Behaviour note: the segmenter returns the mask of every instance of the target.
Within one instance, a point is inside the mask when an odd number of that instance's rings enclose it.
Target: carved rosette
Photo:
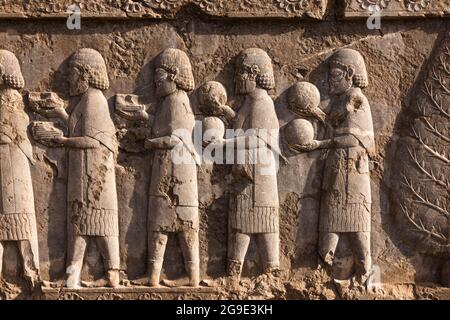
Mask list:
[[[277,3],[279,8],[283,9],[288,12],[292,12],[293,13],[302,11],[306,9],[311,1],[305,0],[276,0]]]
[[[183,5],[186,1],[184,0],[152,0],[150,1],[144,1],[146,2],[150,2],[150,6],[163,10],[171,11],[178,8]]]
[[[160,294],[156,293],[144,293],[140,295],[139,294],[138,300],[163,300],[162,296]]]
[[[108,293],[104,293],[97,297],[97,300],[124,300],[124,297],[122,295],[112,292],[106,292]]]
[[[266,5],[265,1],[257,0],[240,0],[239,8],[244,11],[254,11],[254,12],[262,10],[266,7],[267,3]]]
[[[86,300],[83,297],[78,294],[74,292],[64,292],[60,294],[57,300]]]
[[[177,298],[177,300],[203,300],[203,297],[201,295],[193,293],[188,293],[180,295]]]
[[[368,10],[373,6],[377,6],[381,9],[385,9],[389,4],[391,0],[357,0],[357,1],[362,9]]]
[[[405,7],[410,11],[419,11],[427,8],[430,4],[430,0],[405,0],[404,3]]]
[[[225,5],[225,0],[195,0],[195,2],[200,8],[201,9],[206,12],[215,12],[224,9]]]

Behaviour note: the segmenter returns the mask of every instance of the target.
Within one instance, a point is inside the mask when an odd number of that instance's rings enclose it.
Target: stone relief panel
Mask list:
[[[43,19],[37,27],[23,21],[12,28],[9,20],[0,21],[0,40],[9,51],[0,51],[1,78],[0,115],[6,137],[11,131],[20,138],[2,144],[10,154],[15,147],[20,159],[0,169],[16,175],[15,166],[30,179],[18,179],[33,190],[23,202],[29,206],[30,236],[7,240],[8,220],[0,225],[3,260],[0,299],[32,296],[22,284],[22,260],[34,260],[32,281],[42,283],[36,298],[71,300],[176,299],[285,299],[426,298],[439,292],[422,284],[446,285],[448,265],[448,182],[447,175],[448,25],[442,20],[413,20],[406,23],[390,23],[387,34],[369,31],[363,23],[327,21],[311,23],[303,20],[288,21],[273,19],[269,33],[266,21],[152,21],[85,21],[81,33],[61,32],[59,20]],[[242,152],[244,159],[264,158],[268,163],[226,162],[227,148]],[[175,1],[140,1],[161,10],[183,10]],[[422,247],[399,236],[398,227],[411,236],[420,236]],[[203,1],[204,10],[221,10],[221,1]],[[302,5],[290,0],[291,6],[277,7],[296,12]],[[175,155],[192,159],[187,163],[174,162]],[[21,243],[30,244],[31,250],[21,251]],[[2,195],[9,188],[2,183]]]
[[[344,11],[344,17],[349,18],[367,17],[372,15],[373,10],[371,8],[377,7],[382,17],[396,17],[400,18],[409,17],[428,17],[432,16],[443,17],[448,17],[450,14],[450,1],[446,0],[365,0],[346,0],[346,3]]]
[[[36,0],[20,1],[12,0],[1,0],[0,5],[0,17],[15,17],[19,18],[38,17],[66,17],[69,6],[77,5],[83,17],[92,18],[107,18],[111,17],[120,18],[173,18],[183,8],[189,5],[194,6],[209,15],[220,17],[252,17],[256,18],[283,17],[303,17],[315,19],[321,19],[324,15],[328,0],[235,0],[231,1],[219,0],[101,0],[93,1],[79,0],[75,1],[61,0],[40,1]]]

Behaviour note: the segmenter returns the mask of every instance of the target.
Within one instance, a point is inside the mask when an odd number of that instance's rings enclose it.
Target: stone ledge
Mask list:
[[[345,6],[343,17],[349,19],[366,18],[372,15],[369,9],[371,5],[377,5],[381,10],[380,15],[384,18],[418,18],[441,17],[450,17],[450,0],[429,0],[425,1],[409,0],[347,0]]]
[[[297,17],[313,19],[323,19],[327,6],[328,0],[207,0],[97,0],[93,1],[83,0],[52,0],[44,2],[39,0],[31,0],[26,4],[16,0],[0,0],[0,18],[64,18],[68,17],[67,7],[76,3],[81,10],[81,18],[88,18],[110,19],[119,18],[170,19],[175,17],[179,11],[189,5],[193,5],[206,14],[213,17],[238,18],[290,18]]]
[[[83,288],[79,289],[53,288],[46,287],[42,288],[43,299],[48,300],[195,300],[216,299],[218,295],[218,291],[216,288],[206,287],[190,288],[192,287],[179,287],[175,288],[163,287],[151,288],[153,287],[134,286],[132,287],[106,288]]]

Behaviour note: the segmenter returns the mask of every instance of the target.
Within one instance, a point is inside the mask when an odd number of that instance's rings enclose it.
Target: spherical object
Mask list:
[[[224,138],[225,132],[225,126],[223,122],[220,118],[214,117],[205,117],[202,124],[203,132],[203,139],[205,142],[209,142],[213,140],[222,139]]]
[[[308,121],[303,119],[294,119],[288,123],[285,127],[284,132],[285,137],[288,144],[296,144],[305,145],[313,141],[314,137],[314,128],[312,124]]]
[[[202,85],[198,90],[198,94],[200,109],[205,115],[211,115],[217,114],[216,108],[219,106],[224,106],[227,102],[227,93],[225,87],[221,83],[214,81],[210,81]]]
[[[311,111],[318,107],[320,103],[320,93],[316,86],[308,82],[299,82],[294,85],[289,89],[288,96],[288,108],[295,113],[302,116],[309,115]]]

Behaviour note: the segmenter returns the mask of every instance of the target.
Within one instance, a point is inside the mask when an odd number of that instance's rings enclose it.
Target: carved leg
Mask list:
[[[182,251],[184,258],[186,271],[189,277],[189,286],[197,287],[200,281],[199,260],[199,245],[198,230],[193,229],[188,231],[180,232],[178,235],[179,240]]]
[[[355,262],[356,274],[359,277],[365,278],[362,282],[364,283],[369,275],[371,270],[372,265],[370,245],[370,232],[356,232],[350,234],[350,238],[353,254],[355,258]]]
[[[279,233],[264,233],[257,235],[257,242],[260,255],[261,259],[263,263],[263,267],[264,273],[268,273],[279,269]]]
[[[25,278],[29,283],[31,289],[33,290],[36,284],[39,280],[39,266],[34,252],[31,244],[29,240],[25,240],[21,241],[17,241],[17,245],[21,256],[23,268],[23,273]]]
[[[84,257],[87,244],[87,237],[78,235],[73,238],[72,249],[68,251],[72,252],[72,256],[69,259],[70,263],[66,271],[67,276],[66,287],[73,289],[79,288],[80,284],[80,279],[81,271],[83,264]]]
[[[119,241],[119,237],[97,237],[97,245],[102,256],[104,264],[105,270],[107,274],[108,285],[111,287],[118,287],[120,282],[120,276],[119,272],[120,268],[120,260]]]
[[[238,231],[234,230],[232,233],[232,251],[229,257],[228,271],[228,275],[239,279],[241,274],[243,265],[248,248],[250,241],[250,235],[242,233]]]
[[[160,274],[162,269],[165,250],[167,244],[168,236],[166,233],[151,231],[148,237],[149,258],[148,262],[149,274],[149,286],[158,286],[160,281]]]
[[[322,235],[319,248],[319,255],[322,260],[326,265],[330,266],[334,265],[333,264],[334,257],[339,240],[339,235],[336,233],[326,233]]]

